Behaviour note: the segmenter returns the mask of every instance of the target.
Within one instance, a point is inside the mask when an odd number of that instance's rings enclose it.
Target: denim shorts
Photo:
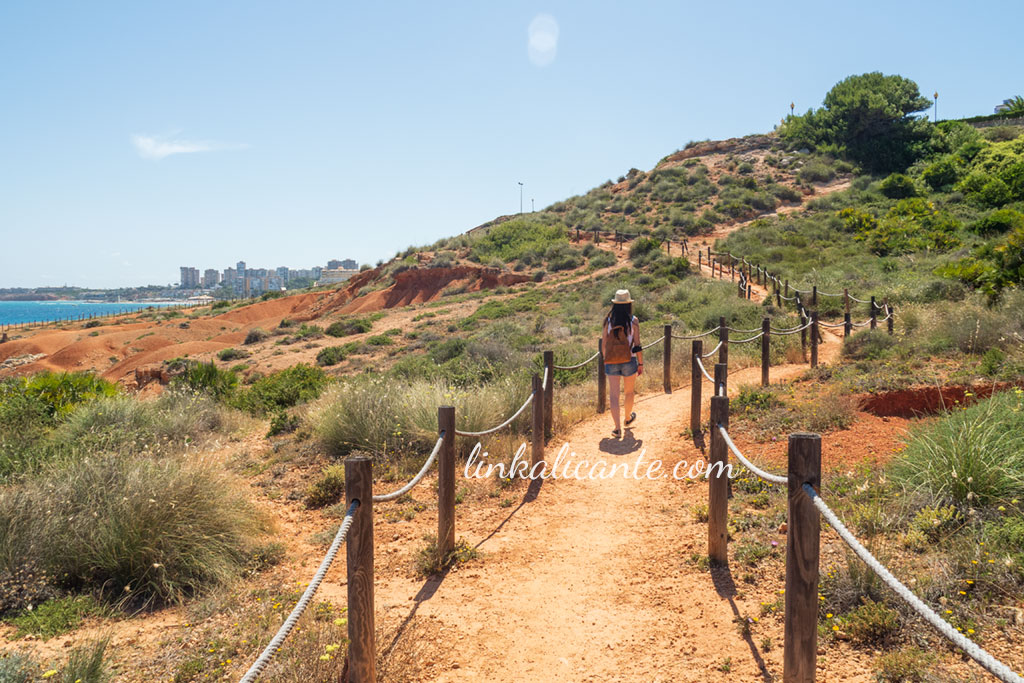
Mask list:
[[[634,356],[630,361],[625,363],[605,364],[605,372],[606,376],[622,376],[627,377],[636,374],[638,367],[637,359]]]

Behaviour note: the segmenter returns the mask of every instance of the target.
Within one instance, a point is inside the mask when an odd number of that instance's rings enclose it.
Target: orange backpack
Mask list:
[[[604,362],[607,364],[613,364],[628,363],[632,358],[632,349],[628,334],[624,327],[618,326],[608,329],[609,321],[606,320],[605,331],[603,345]]]

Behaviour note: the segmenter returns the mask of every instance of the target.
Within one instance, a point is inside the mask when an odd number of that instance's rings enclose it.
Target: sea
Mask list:
[[[72,319],[106,316],[136,311],[150,307],[162,307],[179,305],[183,302],[105,302],[61,300],[57,301],[0,301],[0,326],[8,326],[21,323],[36,323]]]

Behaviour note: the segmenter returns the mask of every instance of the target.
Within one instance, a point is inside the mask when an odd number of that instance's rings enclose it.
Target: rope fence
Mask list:
[[[317,571],[295,606],[278,631],[241,679],[239,683],[253,683],[269,664],[295,626],[297,622],[307,608],[331,566],[353,523],[354,516],[360,504],[358,501],[353,501],[349,506],[346,514],[332,542]]]
[[[527,399],[515,413],[505,421],[498,425],[489,429],[476,432],[470,431],[455,430],[455,433],[460,436],[473,436],[471,437],[484,436],[496,432],[511,424],[534,400],[534,393],[531,392]]]
[[[432,466],[441,447],[444,441],[444,433],[442,432],[428,458],[418,473],[406,484],[397,490],[389,494],[373,495],[373,502],[387,502],[398,498],[405,494],[417,485],[423,478]]]

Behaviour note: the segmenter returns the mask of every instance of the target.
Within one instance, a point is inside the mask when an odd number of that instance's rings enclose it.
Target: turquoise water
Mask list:
[[[86,318],[90,316],[106,316],[123,312],[130,312],[151,307],[161,307],[178,304],[174,302],[168,303],[137,303],[133,302],[103,303],[80,301],[0,301],[0,325],[6,326],[20,323],[41,322],[58,320]]]

